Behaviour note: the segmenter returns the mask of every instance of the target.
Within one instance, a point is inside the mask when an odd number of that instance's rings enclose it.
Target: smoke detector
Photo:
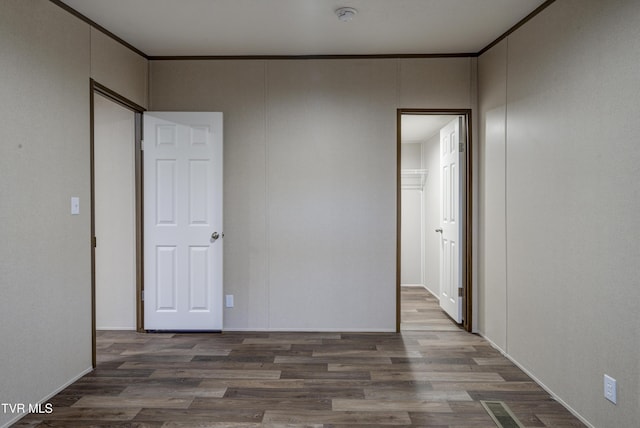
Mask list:
[[[340,21],[347,22],[351,21],[357,13],[357,10],[353,8],[349,7],[342,7],[335,10],[335,13]]]

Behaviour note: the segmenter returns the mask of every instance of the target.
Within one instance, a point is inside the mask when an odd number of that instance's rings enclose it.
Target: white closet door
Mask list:
[[[221,330],[223,309],[222,262],[223,253],[222,208],[222,172],[223,164],[222,113],[200,112],[145,112],[144,117],[144,296],[144,328],[148,330]]]

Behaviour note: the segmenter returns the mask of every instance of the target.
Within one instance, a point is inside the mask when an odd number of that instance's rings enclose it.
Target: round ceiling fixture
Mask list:
[[[357,13],[357,10],[353,8],[349,7],[342,7],[335,10],[335,13],[340,21],[347,22],[352,20]]]

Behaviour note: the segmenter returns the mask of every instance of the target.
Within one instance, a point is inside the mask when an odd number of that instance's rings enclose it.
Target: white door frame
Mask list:
[[[143,311],[141,298],[143,282],[142,262],[143,258],[142,249],[142,195],[142,155],[141,150],[142,128],[142,114],[145,108],[90,78],[90,183],[91,199],[90,203],[91,215],[91,301],[92,363],[94,369],[96,365],[96,300],[95,249],[97,238],[95,234],[95,182],[94,159],[94,120],[95,116],[94,105],[94,97],[97,93],[134,112],[135,116],[135,145],[134,149],[135,179],[135,209],[136,245],[135,253],[136,257],[136,331],[143,331]]]
[[[396,245],[396,331],[400,333],[401,309],[401,180],[400,174],[401,166],[401,121],[403,115],[440,115],[463,116],[463,124],[466,128],[466,144],[464,148],[465,168],[464,181],[460,183],[460,187],[464,194],[464,205],[461,243],[464,247],[461,260],[462,270],[463,298],[462,307],[463,320],[462,325],[465,330],[471,332],[473,328],[472,322],[473,316],[472,310],[473,306],[472,273],[472,215],[473,209],[472,200],[473,196],[472,191],[472,125],[471,121],[472,115],[472,109],[430,109],[402,108],[397,110],[396,119],[397,141],[397,194],[396,209],[397,226],[396,234],[397,238]]]

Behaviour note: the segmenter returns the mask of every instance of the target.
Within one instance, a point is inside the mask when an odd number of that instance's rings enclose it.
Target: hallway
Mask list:
[[[462,331],[460,327],[451,320],[440,307],[437,298],[425,289],[421,287],[401,287],[401,331]]]

